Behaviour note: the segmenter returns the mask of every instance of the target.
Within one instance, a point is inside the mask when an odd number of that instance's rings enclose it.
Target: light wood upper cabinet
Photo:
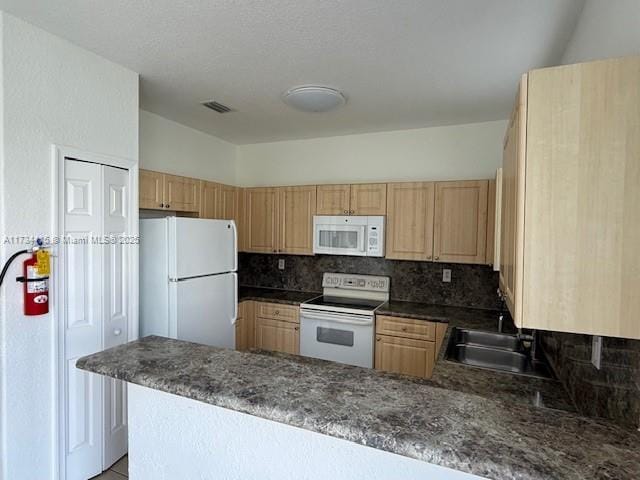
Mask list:
[[[378,215],[385,215],[386,209],[386,184],[356,184],[352,185],[319,185],[317,188],[317,215],[363,215],[367,216]]]
[[[434,260],[441,262],[474,263],[480,264],[485,263],[486,253],[486,241],[488,186],[488,180],[474,181],[437,182],[435,193],[434,232]]]
[[[500,262],[499,285],[516,326],[522,328],[521,302],[522,286],[521,282],[524,221],[524,185],[526,142],[527,75],[522,77],[505,137],[503,149],[501,223]],[[518,278],[519,286],[515,285]],[[520,272],[520,277],[515,273]],[[519,295],[518,301],[515,295]]]
[[[363,215],[367,216],[380,215],[385,215],[387,202],[387,184],[353,184],[350,189],[350,206],[351,214],[356,215]]]
[[[350,185],[319,185],[317,188],[317,215],[348,215],[350,208]]]
[[[163,181],[164,174],[152,171],[140,169],[139,172],[139,208],[144,209],[164,209],[163,192]]]
[[[316,186],[302,186],[300,187],[283,187],[279,189],[279,216],[280,232],[278,244],[278,252],[282,253],[306,255],[313,255],[313,216],[316,210]]]
[[[247,227],[246,250],[251,252],[264,253],[277,253],[278,248],[279,196],[279,192],[277,188],[248,188],[245,194],[245,207],[247,218]]]
[[[165,206],[168,210],[184,212],[199,212],[199,181],[192,178],[169,175],[165,174],[164,189]]]
[[[239,189],[233,186],[225,185],[220,185],[220,199],[217,212],[217,219],[234,220],[238,223],[239,215]]]
[[[179,212],[199,212],[200,208],[200,181],[196,179],[145,170],[141,169],[139,175],[140,180],[139,193],[139,208],[156,209],[160,209]]]
[[[495,234],[496,206],[496,179],[492,180],[489,180],[488,187],[488,191],[486,231],[486,244],[485,263],[491,265],[493,264],[494,258]]]
[[[640,56],[576,64],[530,71],[521,86],[521,92],[506,136],[503,164],[501,267],[500,282],[516,325],[527,328],[639,339],[640,283],[640,187]]]
[[[200,181],[200,203],[199,218],[213,219],[218,218],[217,216],[220,200],[220,193],[221,185],[214,182],[204,181]]]
[[[433,234],[434,194],[435,188],[433,182],[415,182],[413,183],[396,183],[388,184],[387,191],[386,257],[390,259],[411,260],[419,260],[426,261],[432,259],[433,249]]]

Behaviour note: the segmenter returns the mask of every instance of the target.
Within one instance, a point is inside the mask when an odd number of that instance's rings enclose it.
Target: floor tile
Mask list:
[[[123,457],[110,468],[110,470],[114,471],[123,475],[128,475],[128,455],[126,455]]]
[[[96,477],[94,477],[90,480],[126,480],[128,477],[125,476],[110,470],[109,470]]]

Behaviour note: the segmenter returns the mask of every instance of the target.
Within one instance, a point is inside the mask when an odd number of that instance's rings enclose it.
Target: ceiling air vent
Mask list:
[[[231,108],[216,101],[209,101],[202,103],[202,105],[221,114],[222,114],[234,111]]]

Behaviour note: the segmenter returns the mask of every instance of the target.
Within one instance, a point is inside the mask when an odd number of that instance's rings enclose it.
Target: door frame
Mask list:
[[[53,478],[57,480],[65,480],[66,463],[65,448],[67,437],[65,429],[60,426],[66,425],[67,418],[66,405],[64,394],[64,362],[65,354],[64,327],[61,321],[64,317],[64,296],[60,294],[64,283],[59,244],[52,248],[52,271],[54,272],[50,295],[52,318],[52,325],[54,325],[52,369],[53,411],[53,436],[52,457],[55,461]],[[137,160],[112,156],[85,151],[72,147],[53,144],[51,148],[52,163],[51,200],[51,211],[52,217],[51,232],[52,238],[59,237],[65,232],[64,217],[64,198],[65,158],[104,165],[128,170],[129,203],[126,209],[129,217],[128,227],[131,236],[139,236],[138,211],[138,184],[139,168]],[[139,325],[138,281],[139,277],[138,249],[132,249],[131,255],[132,259],[128,276],[130,301],[128,314],[127,341],[138,339]]]

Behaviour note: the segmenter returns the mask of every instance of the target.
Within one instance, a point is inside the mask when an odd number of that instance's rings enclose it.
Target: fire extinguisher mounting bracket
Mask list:
[[[16,281],[22,283],[34,282],[38,282],[46,280],[50,279],[49,278],[48,276],[44,277],[28,279],[23,276],[18,276],[17,278],[16,276]]]

